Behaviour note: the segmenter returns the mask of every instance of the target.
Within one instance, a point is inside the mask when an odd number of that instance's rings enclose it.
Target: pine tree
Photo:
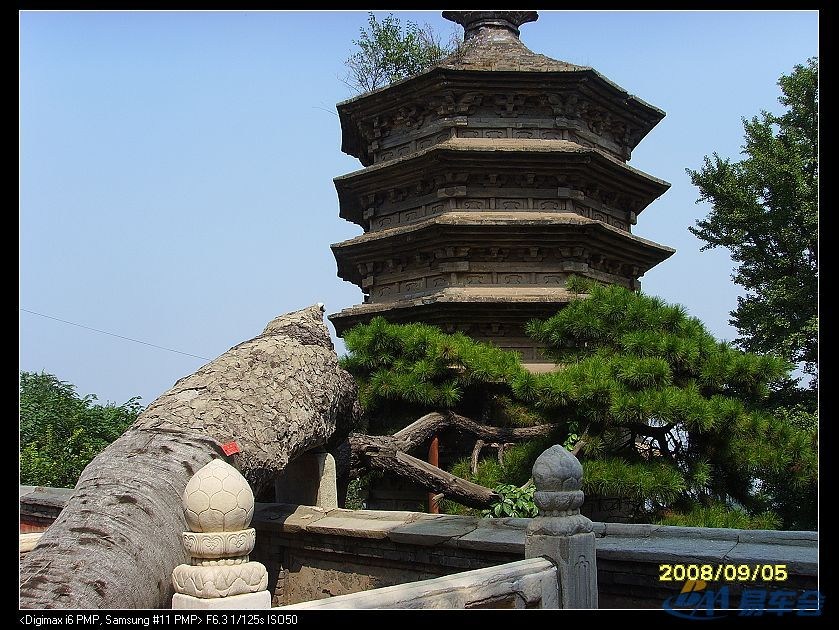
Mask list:
[[[525,484],[533,461],[550,442],[576,448],[584,467],[584,490],[589,496],[620,497],[633,507],[635,521],[709,526],[814,528],[817,469],[815,422],[797,407],[778,409],[776,401],[789,386],[790,363],[778,356],[747,353],[715,339],[698,319],[688,316],[682,307],[619,287],[572,279],[568,284],[578,297],[550,320],[530,322],[528,331],[558,363],[556,371],[535,375],[523,369],[517,355],[471,339],[462,334],[447,335],[435,327],[421,324],[396,325],[379,317],[346,333],[345,340],[349,353],[341,362],[358,380],[361,400],[370,417],[386,418],[392,423],[371,421],[369,431],[388,434],[428,411],[452,409],[495,425],[527,425],[549,422],[557,427],[550,436],[511,447],[500,465],[493,457],[485,459],[473,475],[468,457],[452,466],[453,473],[486,486]],[[449,511],[462,511],[448,503]]]
[[[688,316],[682,307],[619,287],[576,281],[571,287],[585,292],[555,316],[543,322],[531,322],[527,331],[555,357],[561,369],[542,375],[521,374],[514,384],[514,391],[521,398],[570,421],[582,436],[585,482],[590,493],[634,499],[637,518],[663,517],[680,522],[700,521],[722,513],[748,515],[755,526],[780,525],[779,514],[791,525],[790,500],[801,506],[805,497],[815,497],[817,470],[815,427],[798,425],[766,406],[775,389],[787,383],[792,365],[779,356],[747,353],[715,339],[698,319]],[[797,515],[796,525],[815,527],[815,512]]]
[[[348,354],[341,359],[341,365],[354,376],[359,387],[359,398],[374,431],[386,432],[399,427],[429,411],[450,410],[487,420],[489,402],[501,399],[510,404],[503,394],[510,392],[510,384],[523,370],[516,354],[506,352],[491,345],[477,342],[462,333],[446,334],[436,327],[423,324],[392,324],[378,316],[365,325],[356,326],[345,334],[344,339]]]

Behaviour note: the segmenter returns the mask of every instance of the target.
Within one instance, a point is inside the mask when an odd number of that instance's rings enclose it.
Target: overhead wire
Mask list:
[[[209,358],[148,342],[95,328],[35,311],[23,308],[19,308],[20,311],[57,321],[63,323],[99,333],[163,350],[204,360],[209,361]]]

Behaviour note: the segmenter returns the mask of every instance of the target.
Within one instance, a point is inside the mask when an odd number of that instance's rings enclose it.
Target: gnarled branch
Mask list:
[[[443,493],[449,498],[468,506],[486,508],[498,499],[498,495],[489,489],[456,476],[406,453],[421,445],[434,434],[444,429],[453,427],[476,436],[480,440],[495,442],[512,442],[548,434],[553,429],[553,425],[542,425],[518,428],[504,428],[482,425],[468,418],[452,412],[445,413],[431,412],[391,436],[377,436],[351,433],[349,440],[352,455],[351,462],[352,474],[356,475],[370,467],[389,471],[412,481],[432,492]]]

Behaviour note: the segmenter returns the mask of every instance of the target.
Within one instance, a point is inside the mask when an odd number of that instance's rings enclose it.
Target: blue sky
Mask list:
[[[361,229],[340,219],[332,178],[360,168],[359,161],[341,153],[336,103],[355,94],[341,79],[353,42],[366,22],[366,12],[20,12],[20,308],[211,359],[258,332],[278,314],[324,301],[329,314],[361,301],[360,289],[339,279],[329,244],[359,235]],[[522,40],[535,52],[592,68],[668,114],[637,147],[629,164],[672,183],[672,188],[640,215],[634,233],[675,248],[678,253],[642,277],[643,291],[683,305],[722,340],[736,335],[727,322],[740,290],[731,281],[732,263],[724,250],[700,252],[701,243],[686,229],[708,213],[685,172],[713,152],[737,159],[742,141],[741,117],[779,109],[777,78],[819,52],[817,11],[710,12],[541,12],[538,22],[522,26]],[[138,394],[145,405],[206,362],[20,312],[19,369],[50,372],[105,401],[122,402]],[[429,24],[445,34],[461,29],[433,12],[396,12],[400,19]]]

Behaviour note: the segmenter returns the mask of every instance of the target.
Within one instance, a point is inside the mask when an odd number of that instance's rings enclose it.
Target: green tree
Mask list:
[[[96,396],[91,394],[80,398],[72,384],[62,381],[50,374],[21,371],[20,376],[20,483],[28,485],[40,485],[58,487],[73,487],[85,466],[102,450],[124,432],[141,412],[138,396],[121,405],[108,404],[104,405],[95,404]]]
[[[693,524],[724,525],[735,521],[718,518],[723,513],[747,515],[755,526],[777,525],[815,527],[815,511],[799,513],[803,504],[815,508],[817,473],[816,434],[813,424],[795,422],[766,406],[774,391],[787,383],[791,364],[781,357],[744,352],[714,338],[697,318],[689,317],[681,307],[619,287],[579,281],[571,287],[589,294],[583,299],[576,299],[551,319],[529,324],[529,334],[546,345],[561,367],[553,373],[519,376],[513,390],[522,398],[565,419],[581,436],[586,489],[596,495],[624,497],[634,502],[636,518],[694,519]]]
[[[400,19],[390,14],[379,22],[371,11],[368,16],[368,29],[360,28],[360,38],[352,42],[358,49],[345,62],[348,72],[345,82],[360,93],[370,91],[421,72],[450,54],[457,48],[458,40],[453,34],[447,43],[427,24],[422,27],[408,20],[403,30]]]
[[[743,159],[737,162],[721,158],[717,153],[705,158],[703,167],[699,171],[686,170],[700,191],[700,201],[709,201],[713,207],[708,215],[689,230],[706,243],[702,249],[726,247],[737,266],[732,279],[746,290],[746,296],[739,298],[731,322],[739,332],[738,344],[744,349],[755,352],[777,352],[794,363],[803,362],[805,372],[817,377],[818,342],[817,299],[818,275],[818,62],[814,57],[778,80],[783,95],[778,98],[785,110],[781,116],[764,111],[750,120],[744,118],[745,142],[742,148]]]
[[[454,463],[452,473],[488,487],[526,484],[534,459],[552,442],[576,449],[584,467],[584,490],[591,496],[621,497],[631,509],[635,520],[737,527],[814,527],[817,472],[815,423],[801,410],[779,412],[769,403],[788,382],[791,364],[781,357],[744,352],[714,338],[696,318],[689,317],[681,307],[619,287],[575,279],[568,284],[578,297],[550,320],[530,322],[527,330],[557,361],[557,371],[536,375],[524,370],[515,354],[422,324],[396,325],[379,318],[351,330],[345,337],[349,353],[342,363],[357,379],[364,408],[394,420],[393,407],[402,406],[402,425],[431,409],[453,409],[494,425],[519,426],[548,423],[557,427],[550,435],[510,447],[502,462],[486,456],[472,473],[469,457]],[[401,427],[371,426],[372,432],[385,433]],[[463,512],[449,502],[442,503],[447,511]]]

